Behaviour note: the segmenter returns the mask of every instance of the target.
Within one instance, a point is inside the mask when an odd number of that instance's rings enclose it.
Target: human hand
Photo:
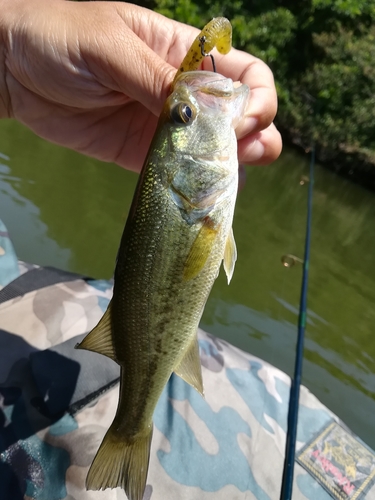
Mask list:
[[[156,127],[157,121],[176,71],[192,42],[200,31],[138,6],[119,2],[74,2],[62,0],[0,0],[0,69],[0,118],[12,117],[25,124],[41,137],[104,161],[111,161],[136,171],[140,170]],[[272,123],[276,110],[277,102],[272,73],[264,63],[249,54],[234,49],[226,56],[216,54],[215,61],[219,73],[248,85],[251,91],[246,117],[237,129],[239,162],[249,164],[266,164],[276,159],[281,150],[281,137]],[[205,60],[203,66],[211,70],[210,61]]]

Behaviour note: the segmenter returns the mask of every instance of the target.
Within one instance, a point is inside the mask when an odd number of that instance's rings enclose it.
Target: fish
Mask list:
[[[122,487],[130,500],[141,500],[146,486],[153,426],[152,417],[158,400],[173,371],[203,395],[203,388],[197,330],[207,299],[222,263],[229,283],[232,277],[237,256],[232,224],[238,185],[238,164],[235,128],[243,116],[249,92],[247,85],[236,86],[231,79],[210,71],[189,71],[179,74],[167,99],[138,182],[119,248],[115,270],[113,296],[102,319],[77,347],[106,355],[121,366],[118,408],[113,422],[105,435],[88,473],[86,487],[93,490]]]

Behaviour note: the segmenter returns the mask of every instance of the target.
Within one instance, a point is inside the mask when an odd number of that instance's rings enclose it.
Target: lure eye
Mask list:
[[[171,109],[170,114],[171,117],[176,124],[186,125],[190,124],[193,120],[195,116],[195,112],[192,107],[185,103],[179,103]]]

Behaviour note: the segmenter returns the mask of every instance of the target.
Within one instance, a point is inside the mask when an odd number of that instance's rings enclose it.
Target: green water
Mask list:
[[[375,339],[375,215],[374,194],[352,184],[317,166],[314,196],[308,318],[303,383],[361,437],[375,449]],[[104,164],[47,143],[13,121],[1,121],[0,129],[0,216],[7,226],[20,259],[44,265],[50,265],[100,278],[109,278],[112,274],[118,244],[130,204],[137,176],[114,165]],[[222,273],[216,283],[202,319],[203,328],[268,361],[288,373],[292,373],[302,266],[298,265],[288,269],[281,265],[281,255],[290,253],[302,258],[304,244],[307,186],[299,184],[300,176],[307,173],[308,158],[287,150],[272,167],[247,168],[247,182],[238,199],[234,225],[239,257],[232,283],[228,288]]]

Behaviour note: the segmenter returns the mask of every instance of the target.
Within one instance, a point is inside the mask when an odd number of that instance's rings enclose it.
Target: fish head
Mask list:
[[[172,92],[165,103],[159,130],[161,134],[158,151],[164,160],[162,170],[166,188],[181,211],[182,217],[190,224],[200,221],[216,206],[226,198],[233,199],[237,191],[238,179],[237,141],[235,133],[236,126],[243,116],[250,89],[245,85],[236,86],[232,80],[217,73],[202,71],[192,71],[181,74],[177,79]]]
[[[169,136],[169,152],[178,151],[182,154],[188,154],[194,157],[207,157],[212,159],[219,156],[227,156],[229,152],[227,148],[232,149],[235,136],[234,130],[244,113],[250,89],[244,84],[236,86],[231,79],[220,74],[206,71],[192,71],[181,74],[176,81],[171,94],[166,101],[163,113]]]

